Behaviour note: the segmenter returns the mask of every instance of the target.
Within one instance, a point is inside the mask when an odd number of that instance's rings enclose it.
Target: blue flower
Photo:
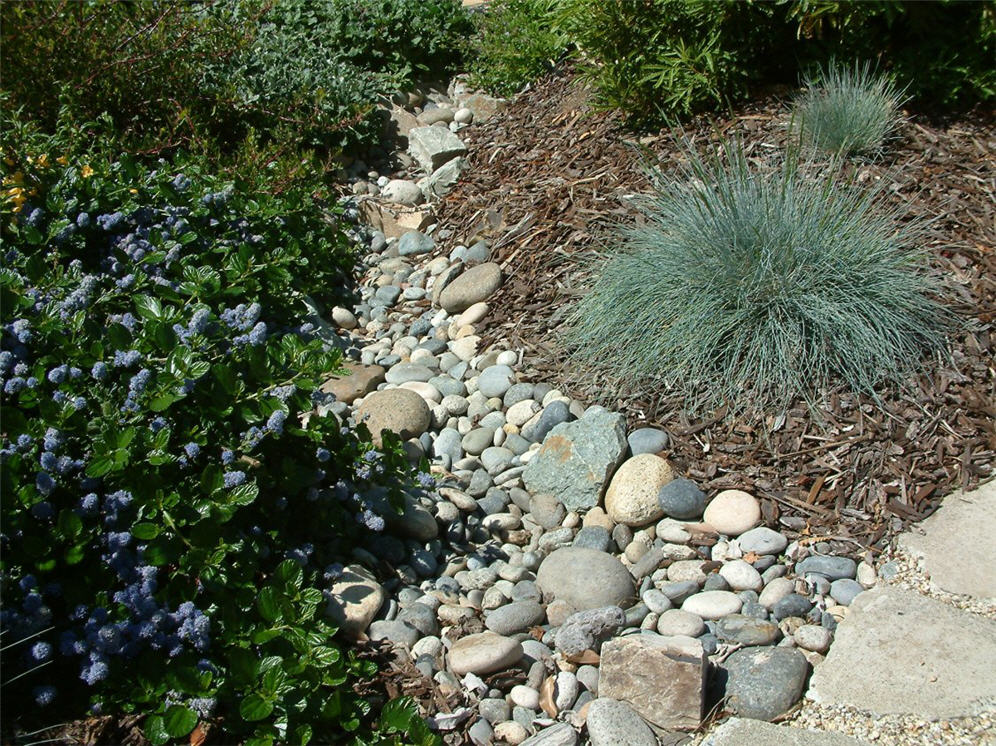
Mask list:
[[[125,351],[119,350],[115,351],[114,359],[113,363],[114,367],[131,367],[138,363],[141,358],[141,353],[138,351],[133,349]]]
[[[120,212],[115,212],[110,214],[106,214],[98,216],[96,221],[99,226],[108,232],[112,231],[120,226],[126,217]]]
[[[97,511],[99,503],[99,497],[94,493],[90,493],[81,498],[79,504],[80,510],[85,514],[91,514]]]
[[[93,366],[91,370],[91,376],[98,381],[106,379],[108,375],[108,367],[104,362],[98,361]]]
[[[331,452],[327,449],[323,447],[319,447],[316,452],[316,457],[319,462],[327,462],[331,457]]]
[[[33,660],[37,662],[42,662],[49,659],[52,653],[52,646],[46,642],[40,641],[31,646],[30,655]]]
[[[263,322],[258,322],[253,328],[248,336],[248,340],[251,345],[257,346],[265,342],[267,335],[267,325]]]
[[[223,478],[225,488],[233,488],[242,485],[246,480],[246,474],[242,471],[230,471],[225,473]]]
[[[25,380],[20,377],[14,377],[6,381],[4,388],[5,393],[10,394],[15,394],[24,389],[25,385]]]
[[[90,216],[87,212],[82,212],[77,215],[76,222],[77,226],[81,228],[85,228],[89,226],[91,222]]]
[[[33,335],[29,321],[25,319],[19,319],[12,322],[10,326],[10,330],[20,343],[26,344],[32,339]]]
[[[367,508],[362,513],[357,515],[357,520],[371,530],[377,532],[383,531],[385,524],[384,519]]]
[[[234,462],[235,458],[235,453],[231,450],[227,449],[223,449],[221,456],[221,460],[223,465],[229,465]]]
[[[57,451],[64,443],[64,439],[60,431],[56,428],[48,427],[43,440],[44,449],[50,451]]]
[[[269,417],[266,424],[266,429],[275,434],[279,434],[283,433],[284,425],[288,414],[282,410],[276,410]]]
[[[109,672],[107,664],[101,661],[97,661],[83,668],[80,678],[89,685],[92,686],[103,680],[108,676]]]
[[[434,488],[436,485],[436,479],[431,474],[424,472],[418,472],[417,479],[419,484],[423,489],[428,490]]]
[[[143,368],[130,379],[129,384],[129,388],[130,396],[137,396],[144,392],[152,375],[150,370]]]
[[[57,690],[54,686],[48,685],[36,686],[32,691],[35,703],[41,707],[45,707],[53,702],[57,694]]]
[[[39,472],[36,477],[36,487],[39,493],[45,495],[49,495],[55,488],[55,482],[49,474],[45,472]]]
[[[68,374],[68,365],[60,365],[50,370],[46,376],[50,383],[59,384],[63,382]]]
[[[190,442],[183,447],[185,452],[190,459],[196,459],[200,452],[200,445],[194,442]]]

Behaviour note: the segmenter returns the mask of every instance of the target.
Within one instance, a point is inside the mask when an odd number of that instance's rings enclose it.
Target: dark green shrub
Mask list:
[[[877,0],[873,2],[842,2],[838,0],[783,0],[788,20],[796,25],[798,36],[802,39],[800,59],[824,63],[829,57],[877,59],[910,94],[921,108],[942,111],[993,100],[996,96],[996,10],[992,3],[951,0]]]
[[[185,742],[199,722],[215,723],[229,743],[432,742],[432,737],[403,701],[376,713],[351,686],[376,667],[336,644],[323,591],[341,568],[334,563],[398,507],[409,482],[400,443],[389,440],[382,451],[331,417],[300,418],[327,398],[317,386],[340,361],[301,320],[305,292],[332,301],[353,256],[340,220],[294,189],[278,197],[251,193],[186,166],[179,173],[165,161],[151,173],[129,158],[108,162],[87,161],[7,121],[3,129],[3,201],[0,219],[5,256],[0,278],[0,388],[4,428],[0,437],[0,581],[3,676],[18,685],[3,690],[3,723],[44,725],[97,712],[141,715],[143,732],[152,743]]]
[[[888,137],[893,133],[902,121],[901,106],[904,98],[888,77],[873,71],[870,64],[845,66],[832,62],[826,68],[804,79],[805,92],[796,100],[793,109],[793,124],[799,137],[806,146],[831,153],[854,154],[873,154],[879,151]]]
[[[562,0],[556,20],[581,50],[584,75],[594,84],[600,105],[624,110],[636,123],[651,123],[722,106],[726,101],[745,95],[747,81],[765,60],[767,49],[778,42],[777,26],[771,22],[774,8],[763,3],[695,0]]]
[[[570,45],[569,39],[565,32],[556,26],[554,15],[559,0],[497,0],[489,5],[480,17],[475,44],[470,54],[470,84],[500,95],[511,95],[548,71],[565,53]]]
[[[824,387],[840,380],[858,392],[870,392],[885,379],[897,380],[919,362],[924,349],[941,349],[948,315],[931,296],[938,287],[929,275],[914,229],[899,224],[894,213],[877,206],[872,195],[841,184],[832,170],[820,178],[809,178],[792,158],[779,170],[767,173],[750,166],[737,144],[726,144],[727,159],[705,161],[691,152],[689,165],[675,173],[651,172],[656,191],[642,203],[646,224],[623,229],[595,270],[592,291],[573,308],[567,340],[581,362],[609,373],[641,390],[672,389],[685,393],[688,409],[730,401],[734,409],[759,413],[801,397],[814,402]]]

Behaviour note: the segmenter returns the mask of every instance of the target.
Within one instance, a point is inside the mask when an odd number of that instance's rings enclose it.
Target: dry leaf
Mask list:
[[[203,723],[199,722],[190,734],[189,742],[191,746],[202,746],[208,735],[209,727]]]
[[[551,718],[556,718],[558,711],[554,699],[555,683],[556,681],[554,677],[548,676],[540,687],[540,694],[539,701],[541,709]]]

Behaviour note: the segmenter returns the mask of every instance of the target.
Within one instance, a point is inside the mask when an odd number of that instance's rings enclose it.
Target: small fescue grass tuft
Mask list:
[[[826,68],[802,80],[806,90],[797,100],[793,108],[793,125],[803,145],[827,152],[848,155],[878,153],[887,139],[902,122],[901,107],[905,99],[902,91],[897,90],[891,79],[872,70],[869,62],[847,66],[832,62]]]
[[[764,171],[750,165],[739,144],[726,145],[727,156],[707,160],[688,149],[689,164],[675,173],[650,172],[656,192],[640,204],[645,224],[619,228],[618,240],[592,268],[593,287],[567,314],[566,340],[576,362],[606,374],[636,394],[682,393],[688,412],[729,401],[734,411],[761,413],[801,397],[813,404],[824,387],[842,381],[855,391],[870,393],[885,379],[898,380],[917,365],[925,349],[942,349],[951,315],[930,296],[937,288],[917,243],[917,228],[902,228],[897,212],[878,207],[873,196],[837,182],[833,168],[818,176],[790,155],[780,168]]]

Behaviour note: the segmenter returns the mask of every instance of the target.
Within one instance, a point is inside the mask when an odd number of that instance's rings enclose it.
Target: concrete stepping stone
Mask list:
[[[993,537],[996,532],[996,481],[992,481],[971,492],[958,492],[946,497],[936,512],[910,531],[899,537],[897,546],[913,555],[922,557],[933,586],[949,593],[996,599],[996,574],[992,571],[996,563],[996,541]]]
[[[996,698],[996,622],[913,592],[882,585],[859,595],[850,607],[850,613],[837,627],[835,638],[826,659],[813,673],[807,697],[819,703],[847,705],[880,714],[911,714],[928,719],[949,719],[973,715],[982,710],[984,700]]]
[[[776,725],[757,720],[741,718],[731,718],[721,725],[708,737],[703,741],[702,746],[743,746],[747,744],[751,746],[865,746],[866,742],[858,740],[843,734],[810,730]]]

